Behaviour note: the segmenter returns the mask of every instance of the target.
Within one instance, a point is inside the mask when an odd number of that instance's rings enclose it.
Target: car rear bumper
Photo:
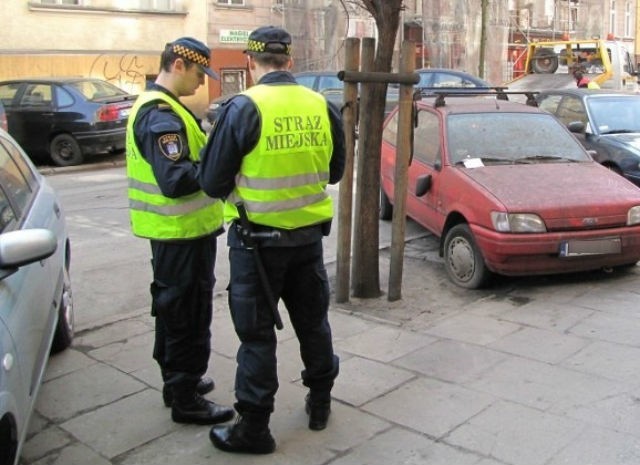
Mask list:
[[[125,149],[126,132],[126,128],[122,128],[90,131],[77,133],[74,136],[80,145],[83,153],[88,154],[107,152],[117,150]]]
[[[546,274],[583,271],[629,264],[640,260],[640,226],[587,231],[537,234],[504,234],[476,226],[471,226],[477,244],[483,254],[487,267],[495,273],[514,276],[519,275]],[[570,240],[590,241],[605,240],[609,238],[620,239],[620,253],[603,253],[566,257],[561,257],[560,253],[563,243]]]

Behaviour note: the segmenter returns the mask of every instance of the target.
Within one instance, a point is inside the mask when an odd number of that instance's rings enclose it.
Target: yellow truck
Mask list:
[[[523,75],[511,81],[504,84],[510,90],[518,90],[537,91],[541,90],[576,87],[576,82],[573,76],[573,71],[578,66],[589,79],[598,83],[602,89],[624,90],[638,92],[637,69],[625,44],[619,41],[596,39],[583,40],[543,41],[529,43],[527,47],[527,55]]]

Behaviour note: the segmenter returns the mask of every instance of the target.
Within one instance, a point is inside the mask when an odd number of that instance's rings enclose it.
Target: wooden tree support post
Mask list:
[[[346,155],[344,174],[339,186],[336,272],[335,299],[337,303],[348,302],[350,293],[350,282],[352,218],[354,161],[355,155],[355,139],[356,117],[358,113],[357,104],[358,90],[357,83],[345,83],[344,90],[343,125],[344,126]],[[346,71],[355,71],[359,70],[360,50],[360,38],[348,38],[345,45],[346,51],[345,67]]]
[[[406,222],[406,200],[408,184],[408,168],[412,146],[412,134],[413,84],[401,84],[399,94],[399,112],[396,149],[396,156],[394,192],[394,205],[392,223],[392,239],[390,253],[390,267],[388,287],[388,301],[395,301],[401,299]],[[415,69],[415,43],[406,41],[402,43],[401,58],[401,73],[412,73]]]
[[[402,142],[407,146],[407,154],[410,149],[412,100],[412,85],[419,83],[419,75],[414,72],[414,67],[407,65],[409,72],[393,73],[373,71],[374,49],[375,42],[370,37],[362,40],[361,71],[344,70],[338,73],[338,77],[346,83],[361,84],[360,112],[357,175],[357,185],[355,203],[355,217],[360,219],[354,224],[353,243],[352,272],[353,294],[358,297],[380,297],[379,280],[379,257],[378,253],[379,235],[377,213],[379,206],[380,147],[365,149],[370,129],[370,118],[369,103],[371,92],[368,85],[387,83],[400,83],[408,106],[403,112],[409,112],[405,114],[406,126]],[[348,289],[343,288],[350,282],[341,273],[337,277],[336,287],[340,286],[340,295],[336,290],[336,301],[343,302],[348,298]],[[338,265],[342,273],[346,273],[342,267],[348,266],[348,257],[339,250]],[[392,278],[402,280],[402,257],[403,249],[400,248],[400,273],[395,272]],[[348,251],[345,236],[341,235],[338,246]],[[397,240],[404,241],[404,216],[400,231]],[[404,180],[405,191],[400,196],[404,202],[406,194],[406,163],[405,161]],[[341,212],[339,219],[351,225],[351,217],[345,217]],[[399,293],[395,285],[391,292],[394,297]],[[404,49],[412,46],[403,44],[403,55],[409,53]],[[379,181],[371,183],[372,178]],[[408,160],[409,154],[404,156]]]

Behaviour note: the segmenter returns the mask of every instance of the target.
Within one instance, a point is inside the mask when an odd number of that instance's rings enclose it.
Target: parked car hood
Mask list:
[[[577,227],[583,228],[582,221],[586,217],[595,218],[598,226],[625,224],[627,212],[631,206],[640,205],[640,189],[622,177],[594,162],[592,163],[576,163],[521,165],[501,165],[464,169],[465,174],[492,194],[510,212],[520,212],[535,213],[542,217],[550,230]]]
[[[622,134],[605,134],[600,137],[600,143],[604,143],[606,144],[623,148],[637,156],[640,156],[640,133],[626,133]]]

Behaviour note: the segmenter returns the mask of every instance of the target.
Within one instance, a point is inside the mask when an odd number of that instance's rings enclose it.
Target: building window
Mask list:
[[[625,5],[625,16],[624,33],[625,37],[630,37],[633,35],[632,32],[632,21],[631,2],[626,0]]]
[[[614,0],[610,0],[610,19],[609,32],[615,35],[616,27],[616,1]]]
[[[40,0],[40,3],[45,4],[68,5],[81,5],[81,0]]]

